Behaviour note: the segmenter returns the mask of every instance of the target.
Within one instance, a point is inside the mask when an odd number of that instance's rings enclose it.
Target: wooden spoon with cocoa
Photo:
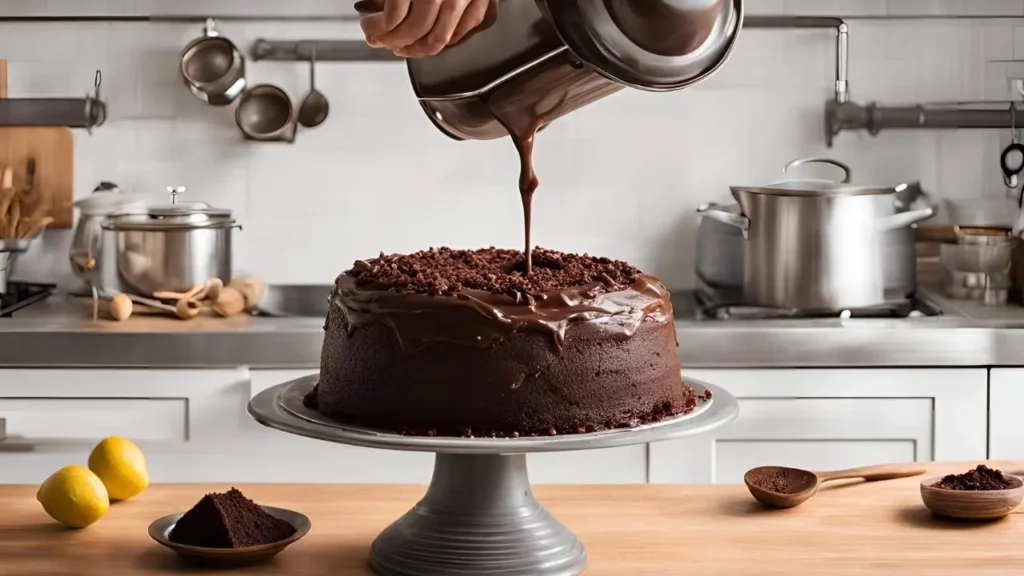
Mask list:
[[[766,506],[780,509],[796,507],[814,495],[822,483],[835,480],[860,478],[869,481],[877,481],[917,476],[926,473],[925,467],[912,464],[885,464],[833,471],[816,472],[795,468],[776,466],[764,466],[751,469],[744,476],[744,482],[754,498]]]

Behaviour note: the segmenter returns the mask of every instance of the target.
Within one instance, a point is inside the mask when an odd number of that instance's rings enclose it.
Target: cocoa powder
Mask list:
[[[953,474],[945,476],[933,486],[937,488],[949,490],[970,491],[1002,490],[1012,488],[1015,484],[999,470],[993,469],[983,465],[978,465],[977,467],[962,474]]]
[[[789,471],[782,469],[770,469],[758,470],[756,474],[752,474],[749,480],[752,485],[767,491],[783,494],[787,494],[799,492],[806,487],[800,476],[795,476]]]

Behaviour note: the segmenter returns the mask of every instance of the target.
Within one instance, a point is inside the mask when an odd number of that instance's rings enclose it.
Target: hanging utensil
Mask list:
[[[325,95],[316,89],[315,73],[316,61],[316,46],[314,42],[311,47],[310,66],[310,91],[301,104],[299,112],[299,122],[303,127],[310,128],[316,127],[322,124],[327,118],[329,111],[329,103]]]
[[[1011,136],[1011,142],[1003,151],[1000,157],[1000,163],[1004,178],[1005,185],[1010,188],[1016,189],[1018,185],[1018,176],[1024,169],[1024,145],[1018,142],[1017,138],[1016,115],[1016,102],[1010,104]]]

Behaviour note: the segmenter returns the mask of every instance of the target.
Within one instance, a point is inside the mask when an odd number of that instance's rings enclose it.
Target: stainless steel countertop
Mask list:
[[[1024,308],[1012,306],[994,308],[929,296],[945,310],[942,316],[904,319],[718,320],[676,319],[681,359],[685,367],[720,368],[762,367],[941,366],[1024,366]],[[58,295],[16,313],[13,318],[0,318],[0,367],[162,367],[189,368],[246,366],[252,368],[318,368],[324,321],[320,318],[269,318],[241,316],[228,319],[198,318],[187,322],[169,318],[135,317],[121,323],[102,321],[94,324],[88,317],[87,306],[69,297]]]

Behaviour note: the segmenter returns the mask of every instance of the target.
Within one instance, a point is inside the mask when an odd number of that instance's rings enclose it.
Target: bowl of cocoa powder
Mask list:
[[[938,516],[952,519],[982,521],[1001,519],[1008,515],[1019,506],[1024,498],[1024,483],[1020,478],[1005,474],[1001,471],[982,464],[961,474],[953,474],[932,478],[922,481],[920,488],[922,499],[926,507]]]

